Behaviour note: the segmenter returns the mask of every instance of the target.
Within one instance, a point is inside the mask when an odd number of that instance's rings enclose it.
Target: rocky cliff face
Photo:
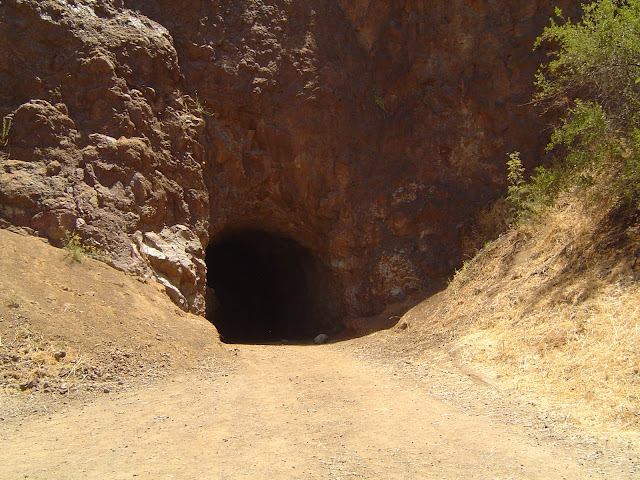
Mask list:
[[[74,231],[108,251],[116,267],[160,279],[183,308],[204,313],[206,289],[206,249],[248,232],[259,232],[298,243],[310,259],[303,276],[311,289],[318,289],[312,316],[330,319],[372,314],[410,294],[437,288],[461,260],[461,241],[476,212],[504,188],[506,152],[518,149],[530,163],[542,152],[544,131],[534,111],[525,107],[540,54],[531,53],[532,43],[551,13],[551,5],[540,0],[514,4],[506,1],[328,0],[183,1],[155,0],[69,1],[3,0],[0,6],[0,38],[6,47],[0,52],[0,114],[13,116],[8,145],[0,150],[0,216],[6,224],[26,228],[60,245],[65,231]]]
[[[205,120],[189,112],[190,98],[182,93],[183,81],[172,39],[166,28],[133,11],[118,9],[107,2],[3,1],[0,7],[0,37],[4,46],[0,55],[0,114],[12,116],[11,128],[0,166],[0,216],[8,223],[34,231],[59,245],[67,232],[77,231],[84,239],[106,250],[116,267],[130,272],[162,275],[142,253],[136,238],[147,232],[161,232],[165,226],[188,225],[200,250],[208,238],[208,196],[202,167],[204,160],[202,148],[197,141],[205,126]],[[202,294],[181,299],[184,306],[195,311],[203,311],[204,301]],[[204,276],[195,279],[196,290],[205,290]]]

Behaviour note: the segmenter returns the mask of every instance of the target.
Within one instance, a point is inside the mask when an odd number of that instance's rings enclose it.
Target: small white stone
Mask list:
[[[316,344],[323,344],[327,342],[329,338],[330,337],[326,334],[320,334],[315,337],[314,342]]]

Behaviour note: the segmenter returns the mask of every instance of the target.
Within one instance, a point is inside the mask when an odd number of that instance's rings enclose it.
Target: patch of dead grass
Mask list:
[[[0,342],[0,361],[1,371],[0,383],[3,387],[5,392],[9,393],[34,389],[48,392],[57,391],[61,393],[67,393],[70,387],[76,387],[81,380],[76,374],[81,360],[63,346],[54,344],[46,340],[43,334],[33,331],[25,326],[18,326],[12,333],[11,338],[3,338]]]
[[[458,275],[436,301],[428,301],[407,313],[405,320],[420,325],[420,339],[424,342],[435,335],[448,338],[449,350],[464,363],[469,363],[500,383],[536,398],[538,402],[553,408],[560,408],[575,421],[609,430],[640,432],[640,288],[634,268],[634,252],[639,239],[635,226],[611,223],[612,208],[586,208],[577,202],[566,201],[542,218],[508,233],[487,248]]]

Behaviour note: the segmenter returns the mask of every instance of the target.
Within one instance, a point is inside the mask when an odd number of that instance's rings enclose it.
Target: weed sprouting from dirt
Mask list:
[[[10,308],[20,308],[21,306],[21,302],[19,297],[17,294],[13,294],[8,297],[6,305]]]
[[[75,262],[82,263],[87,257],[106,262],[108,262],[109,258],[102,250],[95,246],[85,244],[77,233],[72,234],[69,232],[65,232],[64,248],[68,253],[68,257]]]

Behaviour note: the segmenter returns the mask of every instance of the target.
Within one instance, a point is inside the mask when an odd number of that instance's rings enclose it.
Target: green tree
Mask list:
[[[600,0],[583,6],[583,17],[576,22],[564,17],[561,9],[556,9],[555,16],[536,42],[536,48],[550,45],[549,61],[541,65],[536,77],[534,103],[555,114],[558,119],[546,150],[554,152],[554,165],[549,168],[538,168],[529,183],[516,186],[516,190],[521,189],[520,195],[526,197],[520,204],[539,207],[550,204],[559,192],[567,188],[592,185],[605,176],[614,196],[637,197],[640,177],[640,18],[640,0]]]
[[[563,109],[571,115],[572,111],[583,112],[586,105],[599,104],[608,120],[618,128],[626,129],[632,121],[637,120],[640,112],[640,101],[638,83],[640,76],[640,0],[600,0],[583,7],[584,15],[576,24],[569,18],[565,20],[560,9],[556,9],[556,16],[563,23],[557,23],[553,18],[536,42],[536,49],[546,42],[557,46],[550,54],[551,60],[540,67],[535,83],[538,89],[534,99],[537,103]]]

